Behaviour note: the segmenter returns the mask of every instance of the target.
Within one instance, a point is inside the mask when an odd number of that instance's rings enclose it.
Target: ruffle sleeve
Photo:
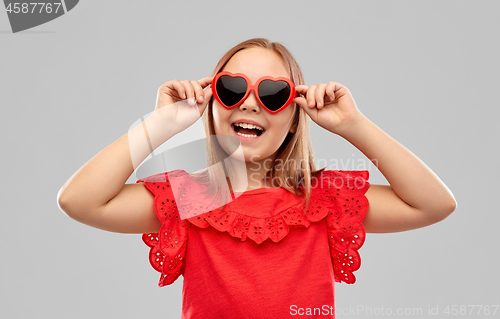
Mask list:
[[[324,184],[322,188],[322,198],[328,209],[327,220],[327,229],[334,274],[336,282],[344,282],[350,284],[354,283],[356,279],[353,272],[359,269],[361,264],[360,256],[358,251],[364,243],[365,239],[365,230],[363,225],[363,221],[368,210],[369,204],[365,194],[370,185],[368,181],[369,177],[369,171],[324,171],[320,180]]]
[[[161,287],[172,284],[184,271],[184,262],[187,244],[187,230],[189,226],[189,222],[180,218],[169,178],[176,177],[180,177],[187,172],[180,170],[156,174],[136,181],[136,183],[144,182],[145,186],[154,196],[154,208],[161,225],[158,233],[148,233],[142,235],[142,239],[145,244],[150,247],[149,258],[151,266],[161,274],[158,286]]]

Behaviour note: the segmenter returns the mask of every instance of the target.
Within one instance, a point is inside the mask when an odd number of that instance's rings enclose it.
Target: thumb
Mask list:
[[[199,110],[200,116],[202,115],[205,110],[205,109],[210,101],[210,100],[212,96],[212,89],[213,88],[209,87],[204,91],[203,102],[198,104],[197,105]]]
[[[316,118],[314,117],[317,111],[315,106],[311,108],[308,105],[306,98],[302,97],[297,97],[292,101],[294,102],[302,108],[311,118]]]
[[[309,107],[306,99],[306,95],[308,91],[309,87],[305,85],[297,85],[295,88],[296,92],[300,94],[301,95],[297,97],[292,101],[297,104],[311,117],[313,116],[313,112],[316,112],[315,107]]]

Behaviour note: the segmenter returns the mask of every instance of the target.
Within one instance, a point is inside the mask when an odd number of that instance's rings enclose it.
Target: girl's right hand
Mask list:
[[[213,77],[206,77],[197,81],[190,81],[188,80],[180,81],[176,79],[166,82],[159,88],[157,96],[157,104],[153,115],[158,116],[164,120],[170,125],[176,126],[176,131],[181,132],[196,122],[202,115],[212,96],[212,91],[210,87],[204,91],[202,90],[211,84]]]

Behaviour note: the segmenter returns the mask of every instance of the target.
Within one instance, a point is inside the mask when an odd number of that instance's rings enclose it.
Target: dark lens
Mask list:
[[[216,90],[219,97],[225,106],[230,107],[238,103],[245,95],[247,88],[247,84],[245,79],[240,77],[232,77],[228,75],[222,75],[218,80],[216,84]]]
[[[272,111],[276,111],[280,109],[286,102],[289,98],[291,89],[288,83],[284,81],[280,81],[264,80],[259,85],[258,90],[259,96],[262,102],[266,107]]]

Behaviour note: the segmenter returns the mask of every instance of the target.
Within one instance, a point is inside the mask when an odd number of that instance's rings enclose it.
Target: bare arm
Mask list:
[[[363,115],[353,126],[349,133],[343,136],[375,163],[380,171],[386,178],[391,185],[371,185],[366,194],[370,204],[367,216],[364,221],[364,225],[367,232],[385,233],[409,230],[431,225],[444,219],[456,209],[456,201],[448,188],[429,167],[410,151],[382,130]]]
[[[144,183],[130,184],[125,184],[127,180],[140,163],[156,148],[176,134],[182,131],[197,121],[206,107],[211,96],[211,90],[202,90],[211,83],[212,78],[208,77],[197,81],[182,81],[174,80],[167,82],[161,86],[158,92],[157,105],[155,112],[147,119],[101,151],[80,168],[63,186],[58,194],[58,203],[61,209],[70,217],[80,222],[100,229],[122,233],[144,233],[157,232],[161,226],[154,210],[153,196],[146,188]],[[192,100],[196,96],[199,104]],[[148,143],[148,135],[151,143],[151,149]]]
[[[318,125],[335,134],[340,135],[356,147],[375,163],[380,171],[386,178],[390,185],[371,185],[366,194],[369,201],[369,209],[364,222],[366,232],[381,233],[397,232],[414,229],[430,225],[444,219],[456,209],[456,202],[451,192],[432,170],[415,155],[378,127],[359,111],[349,90],[340,83],[330,82],[310,86],[300,85],[296,87],[297,92],[306,96],[294,99]]]
[[[160,225],[153,208],[153,196],[146,188],[143,183],[133,184],[125,184],[134,170],[150,153],[145,131],[141,123],[97,154],[84,165],[64,184],[59,193],[58,200],[61,209],[70,217],[80,222],[90,226],[114,232],[127,233],[142,233],[158,231]],[[167,126],[158,118],[153,115],[144,121],[154,149],[173,136],[176,132]]]

